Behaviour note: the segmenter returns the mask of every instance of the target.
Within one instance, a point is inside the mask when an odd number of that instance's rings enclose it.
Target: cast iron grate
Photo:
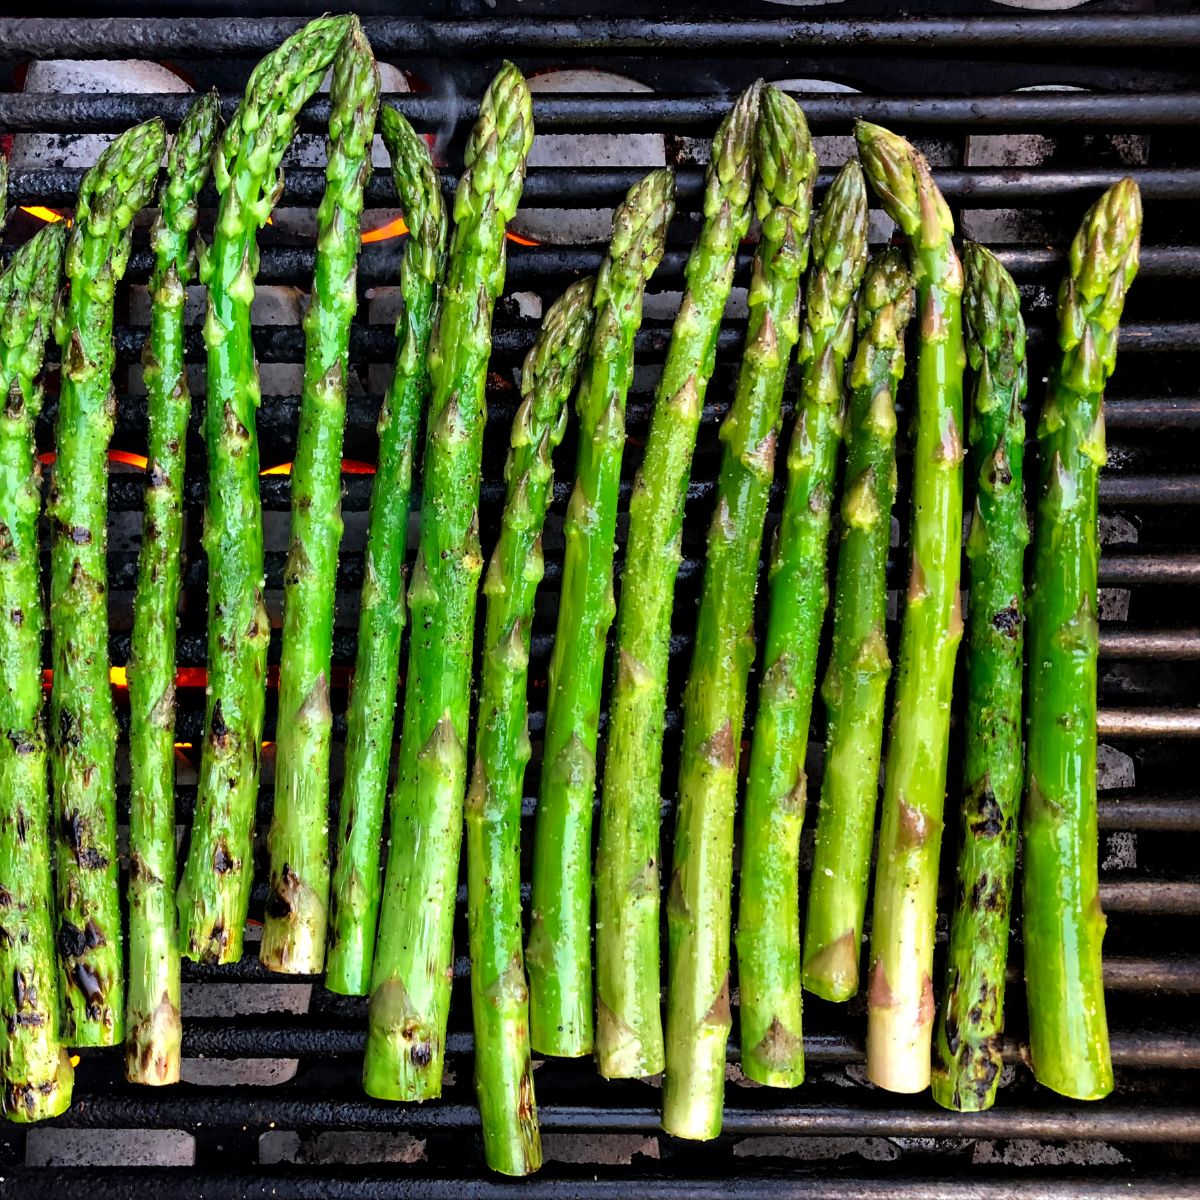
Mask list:
[[[1200,20],[1185,3],[1103,0],[1045,17],[990,3],[927,2],[925,15],[896,17],[884,0],[858,0],[804,12],[751,2],[735,20],[710,0],[685,20],[614,3],[604,18],[564,15],[555,0],[419,1],[405,17],[367,17],[378,57],[405,71],[413,91],[392,98],[455,164],[481,88],[504,55],[540,79],[561,68],[602,68],[650,90],[538,95],[534,114],[540,133],[619,135],[581,166],[533,166],[524,203],[565,223],[572,211],[611,207],[648,164],[622,156],[622,134],[650,135],[652,151],[679,168],[679,207],[669,251],[651,286],[628,422],[626,501],[692,233],[707,138],[731,96],[755,77],[808,81],[804,105],[822,152],[822,187],[845,156],[850,120],[863,115],[913,135],[932,158],[961,228],[996,247],[1021,284],[1031,328],[1031,399],[1038,404],[1064,241],[1093,195],[1125,172],[1136,175],[1147,201],[1145,249],[1106,410],[1112,458],[1102,489],[1102,896],[1109,918],[1106,970],[1118,1091],[1101,1105],[1073,1105],[1037,1087],[1019,1061],[1024,1019],[1020,987],[1010,989],[1007,1069],[996,1109],[976,1116],[942,1112],[926,1097],[889,1097],[863,1082],[861,1004],[837,1007],[807,997],[808,1083],[790,1094],[745,1085],[731,1047],[725,1135],[711,1146],[675,1142],[659,1132],[653,1082],[602,1083],[589,1063],[545,1061],[536,1076],[548,1161],[530,1196],[803,1194],[839,1197],[1200,1195],[1200,1030],[1194,1000],[1200,989],[1200,796],[1192,768],[1200,724],[1197,507],[1200,503],[1200,311],[1193,300],[1200,263],[1193,213],[1200,196]],[[117,1053],[86,1053],[72,1111],[48,1130],[0,1129],[0,1193],[18,1195],[390,1196],[512,1194],[484,1170],[473,1099],[467,961],[458,960],[444,1100],[419,1108],[370,1102],[357,1087],[366,1002],[326,994],[317,980],[269,977],[252,957],[228,968],[185,967],[185,1083],[160,1092],[126,1086]],[[127,93],[34,96],[14,90],[22,64],[37,58],[142,58],[167,62],[199,87],[217,85],[230,112],[253,62],[300,22],[296,16],[243,17],[235,5],[178,6],[171,17],[133,0],[108,19],[0,18],[0,132],[13,135],[112,132],[157,112],[177,122],[187,98]],[[494,539],[516,366],[535,333],[537,308],[601,259],[584,223],[563,243],[510,247],[507,293],[496,318],[483,509],[484,545]],[[285,464],[293,455],[302,336],[295,320],[313,262],[302,219],[264,231],[256,339],[266,393],[259,422],[263,466]],[[716,467],[718,423],[729,401],[742,335],[736,302],[724,331],[693,473],[675,615],[667,762],[672,762]],[[398,242],[364,247],[345,457],[372,463],[377,402],[390,364]],[[193,421],[179,662],[199,685],[180,690],[179,742],[197,744],[201,736],[205,566],[199,538],[204,486],[198,419]],[[143,452],[146,413],[138,384],[149,257],[142,229],[118,308],[120,410],[114,449]],[[112,662],[126,660],[143,488],[137,468],[114,465],[110,482]],[[369,474],[346,474],[334,700],[340,737],[353,644]],[[563,445],[532,656],[535,763],[558,579],[561,523],[574,447]],[[13,170],[14,203],[69,209],[82,169],[45,162]],[[264,476],[270,603],[278,625],[289,494],[287,476]],[[299,211],[317,204],[323,182],[318,160],[291,168],[281,205]],[[194,799],[194,761],[181,745],[178,819],[187,825]],[[377,164],[368,201],[381,210],[394,204],[388,171]],[[819,776],[823,732],[818,705],[808,766]],[[327,109],[316,99],[301,123],[310,136],[321,131]],[[50,450],[55,406],[52,377],[39,448]],[[664,839],[671,833],[673,776],[664,780]],[[258,819],[270,816],[269,754]],[[18,214],[8,237],[26,236],[34,217]],[[202,373],[198,319],[188,355]],[[900,494],[898,539],[906,536],[908,496]]]

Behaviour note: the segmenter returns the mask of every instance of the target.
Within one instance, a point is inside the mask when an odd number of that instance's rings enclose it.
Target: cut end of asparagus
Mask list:
[[[422,1101],[441,1097],[443,1053],[438,1030],[423,1023],[409,1001],[407,990],[399,979],[389,979],[374,987],[368,1007],[368,1034],[363,1073],[363,1087],[367,1094],[378,1099],[401,1101]]]
[[[38,1079],[4,1080],[0,1111],[7,1120],[19,1124],[31,1124],[56,1117],[67,1111],[71,1103],[74,1078],[74,1071],[67,1049],[60,1048],[51,1071]]]
[[[817,161],[807,123],[801,107],[792,98],[773,86],[767,86],[762,90],[757,131],[757,180],[755,188],[755,209],[761,220],[774,208],[784,206],[795,211],[795,226],[807,231],[811,217],[812,197],[817,171]]]
[[[855,136],[861,161],[872,186],[887,212],[920,251],[935,249],[950,241],[954,232],[953,218],[923,155],[905,139],[880,126],[859,120],[855,127]]]
[[[154,1011],[137,1018],[131,1013],[131,1022],[126,1044],[126,1077],[129,1082],[152,1086],[163,1086],[179,1082],[180,1069],[182,1028],[180,1010],[165,992]]]
[[[922,1092],[930,1084],[930,1034],[934,1013],[932,981],[926,975],[919,996],[900,996],[893,994],[881,960],[876,960],[871,969],[868,996],[867,1074],[872,1083],[888,1091],[905,1094]]]

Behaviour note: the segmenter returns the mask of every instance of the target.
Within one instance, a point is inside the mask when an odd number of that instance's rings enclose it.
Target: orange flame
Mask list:
[[[529,247],[535,247],[541,245],[537,240],[524,237],[510,231],[506,231],[506,235],[507,239],[518,245]]]
[[[109,461],[128,465],[144,469],[148,466],[148,460],[146,456],[119,450],[108,450],[108,457]]]
[[[387,240],[407,234],[409,229],[402,215],[398,217],[380,227],[364,232],[361,238],[363,244]]]
[[[361,460],[341,459],[341,473],[351,475],[373,475],[376,471],[375,465]],[[289,476],[292,472],[293,462],[287,462],[262,470],[260,476]]]
[[[22,206],[21,210],[49,224],[57,223],[68,219],[64,215],[52,209],[41,206]]]

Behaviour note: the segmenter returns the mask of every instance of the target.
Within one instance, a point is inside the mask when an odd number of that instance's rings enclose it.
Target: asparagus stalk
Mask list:
[[[291,478],[291,535],[285,578],[274,810],[267,840],[270,862],[269,889],[259,960],[271,971],[316,974],[324,963],[329,891],[328,826],[329,776],[332,723],[329,688],[338,548],[341,536],[341,466],[351,325],[357,308],[357,260],[364,185],[371,170],[370,158],[380,86],[374,55],[356,17],[335,59],[331,87],[325,192],[318,213],[317,246],[311,300],[305,316],[306,355],[296,453]]]
[[[817,166],[803,113],[794,101],[770,86],[762,92],[755,156],[759,174],[753,202],[763,225],[750,288],[747,338],[734,401],[720,432],[725,448],[712,521],[690,673],[684,696],[684,720],[672,880],[668,899],[669,981],[662,1125],[675,1136],[702,1139],[717,1136],[721,1127],[726,1049],[730,1027],[729,980],[733,837],[739,755],[749,669],[754,656],[754,597],[786,375],[799,334],[800,283],[808,257],[812,191]],[[743,1068],[756,1077],[771,1063],[778,1022],[760,1031],[762,980],[742,978]]]
[[[401,638],[405,620],[403,577],[414,454],[422,410],[429,393],[428,347],[434,319],[437,289],[444,266],[448,214],[427,145],[396,110],[385,105],[380,111],[380,125],[410,233],[399,272],[403,309],[396,326],[398,342],[395,369],[380,412],[378,465],[371,497],[364,585],[361,598],[357,658],[347,715],[347,737],[331,910],[331,937],[326,965],[326,988],[344,994],[365,995],[369,988],[379,911],[384,813],[397,692]]]
[[[160,1085],[179,1081],[181,1047],[180,970],[175,908],[175,860],[174,765],[176,613],[180,590],[186,438],[191,406],[184,355],[184,319],[187,289],[197,270],[192,241],[198,219],[198,195],[208,176],[219,125],[219,98],[213,92],[194,103],[172,144],[151,239],[155,259],[149,286],[152,304],[150,341],[143,356],[149,419],[145,507],[129,666],[130,732],[130,875],[128,889],[130,966],[126,1004],[126,1077],[132,1082]]]
[[[82,181],[64,265],[69,288],[55,327],[62,363],[56,436],[57,454],[47,508],[51,533],[50,617],[53,675],[50,710],[55,815],[59,831],[57,858],[58,942],[64,1041],[79,1046],[115,1045],[123,1041],[124,979],[116,830],[115,765],[117,733],[109,675],[107,600],[107,452],[117,404],[112,384],[114,292],[127,264],[133,218],[151,197],[166,142],[162,121],[154,120],[126,131],[109,145]]]
[[[1070,248],[1069,273],[1058,294],[1060,357],[1053,367],[1038,430],[1041,481],[1034,535],[1034,559],[1029,606],[1029,680],[1027,789],[1023,823],[1023,921],[1026,989],[1032,1063],[1035,1077],[1049,1088],[1077,1099],[1097,1099],[1113,1087],[1100,958],[1105,919],[1099,904],[1096,796],[1097,591],[1098,530],[1097,475],[1106,458],[1102,404],[1104,388],[1115,364],[1119,323],[1127,290],[1137,272],[1142,213],[1138,186],[1128,177],[1115,184],[1088,212]]]
[[[741,1003],[743,1060],[750,1077],[773,1086],[797,1086],[804,1077],[798,880],[800,835],[807,795],[805,759],[815,683],[817,649],[828,597],[826,565],[835,470],[842,429],[844,364],[850,352],[854,326],[854,300],[866,260],[866,196],[860,170],[848,164],[828,192],[816,221],[816,249],[800,343],[801,383],[796,416],[788,450],[786,493],[771,560],[768,622],[744,809],[737,941]]]
[[[218,147],[213,171],[220,202],[212,247],[202,263],[202,277],[208,286],[208,310],[204,332],[208,352],[205,436],[208,458],[208,489],[204,536],[209,582],[207,705],[197,802],[187,860],[178,891],[181,951],[189,958],[220,964],[240,959],[253,870],[252,851],[263,718],[269,624],[263,599],[264,574],[256,415],[261,393],[251,334],[251,311],[258,260],[257,237],[282,189],[281,158],[291,138],[299,110],[315,90],[350,28],[351,17],[322,17],[306,25],[256,66],[243,98]]]
[[[549,1055],[581,1056],[593,1050],[591,922],[591,857],[596,747],[607,634],[615,612],[612,577],[620,470],[625,438],[624,403],[633,375],[633,340],[640,323],[644,287],[662,257],[666,230],[674,210],[674,176],[660,169],[636,184],[614,216],[612,242],[594,290],[595,326],[576,405],[580,428],[576,478],[564,525],[566,545],[557,629],[550,666],[542,773],[536,820],[528,958],[531,1036],[534,1048]]]
[[[465,810],[468,866],[468,911],[475,1046],[475,1079],[488,1166],[506,1175],[527,1175],[543,1162],[533,1085],[529,1036],[528,993],[523,962],[519,843],[523,778],[531,752],[527,729],[527,683],[530,634],[536,591],[543,574],[541,533],[554,482],[551,456],[566,430],[567,403],[576,384],[593,324],[593,279],[574,283],[547,312],[539,338],[525,360],[521,378],[522,401],[512,426],[511,449],[506,466],[507,498],[499,538],[483,584],[486,612],[475,765]]]
[[[913,479],[912,562],[899,651],[897,681],[887,759],[874,898],[868,1002],[868,1074],[873,1082],[891,1091],[916,1092],[928,1086],[934,1001],[931,979],[936,895],[953,671],[962,625],[959,579],[962,531],[962,376],[965,360],[961,322],[962,269],[952,244],[953,220],[923,157],[903,139],[879,127],[859,121],[855,133],[866,174],[888,212],[908,237],[920,319]]]
[[[968,441],[977,469],[975,510],[967,543],[970,577],[967,629],[968,687],[965,732],[964,786],[955,904],[951,924],[945,986],[935,1036],[931,1085],[936,1103],[964,1112],[991,1108],[999,1079],[1011,897],[1016,848],[1016,819],[1022,780],[1021,714],[1022,710],[1023,558],[1028,536],[1023,487],[1024,421],[1020,407],[1026,388],[1025,332],[1016,285],[995,257],[981,245],[966,242],[963,308],[968,358],[977,378]]]
[[[604,1077],[638,1077],[662,1072],[664,1061],[660,982],[660,790],[670,624],[690,466],[722,318],[732,283],[738,245],[749,228],[754,132],[762,83],[756,83],[739,98],[714,137],[706,181],[702,225],[686,267],[687,284],[658,386],[643,465],[635,477],[617,623],[617,663],[610,705],[596,870],[597,1062]]]
[[[384,1099],[425,1099],[440,1096],[451,979],[453,922],[467,765],[466,758],[476,595],[482,564],[478,535],[478,505],[492,309],[504,286],[504,226],[517,210],[533,133],[531,96],[520,72],[507,62],[488,87],[466,149],[466,167],[455,198],[455,228],[437,325],[429,353],[432,388],[426,442],[419,547],[408,596],[413,621],[397,784],[392,799],[391,839],[372,979],[364,1078],[367,1094]]]
[[[5,1032],[0,1041],[0,1111],[12,1121],[31,1122],[59,1115],[70,1105],[74,1070],[61,1040],[50,854],[46,740],[42,720],[41,641],[44,621],[38,571],[37,521],[40,509],[40,473],[35,457],[34,424],[43,399],[38,381],[60,276],[67,227],[61,224],[45,227],[16,252],[0,279],[0,385],[7,400],[0,414],[0,605],[8,618],[0,622],[0,973],[0,1018]]]
[[[847,380],[850,390],[846,435],[847,453],[830,665],[822,688],[828,729],[813,866],[810,877],[805,928],[803,982],[807,990],[834,1002],[848,999],[858,991],[860,954],[877,799],[886,688],[891,666],[885,637],[887,552],[896,487],[894,399],[904,368],[904,334],[913,308],[912,279],[898,250],[879,254],[868,266],[859,307],[857,349]]]

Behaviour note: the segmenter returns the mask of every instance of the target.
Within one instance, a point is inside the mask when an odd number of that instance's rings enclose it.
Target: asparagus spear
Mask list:
[[[208,176],[219,125],[219,99],[213,92],[197,101],[184,119],[170,150],[152,241],[154,264],[149,284],[152,303],[150,341],[143,356],[149,415],[148,458],[143,529],[129,666],[130,732],[130,877],[128,886],[130,967],[126,1005],[126,1074],[129,1081],[156,1085],[178,1082],[181,1067],[180,972],[175,909],[175,859],[174,766],[176,612],[179,598],[183,529],[182,501],[187,430],[191,407],[184,356],[184,317],[187,289],[197,270],[191,241],[198,219],[198,195]]]
[[[1049,1088],[1077,1099],[1103,1098],[1113,1086],[1103,991],[1101,947],[1105,924],[1098,897],[1096,786],[1097,594],[1097,475],[1106,458],[1102,404],[1104,388],[1115,364],[1119,323],[1127,290],[1137,272],[1142,213],[1138,186],[1128,177],[1115,184],[1088,212],[1070,248],[1070,269],[1058,295],[1060,357],[1053,368],[1038,429],[1041,484],[1034,534],[1034,561],[1029,606],[1029,680],[1027,789],[1023,823],[1023,915],[1026,989],[1032,1063],[1035,1077]]]
[[[70,1105],[74,1071],[60,1035],[49,833],[46,741],[42,721],[41,645],[43,614],[38,573],[37,521],[40,509],[40,474],[35,457],[34,424],[43,399],[38,380],[59,281],[67,227],[61,224],[45,227],[16,252],[0,279],[0,385],[7,400],[0,414],[0,606],[8,618],[0,622],[0,974],[0,1018],[5,1032],[0,1041],[0,1111],[12,1121],[30,1122],[59,1115]]]
[[[633,374],[633,338],[640,324],[644,287],[662,257],[666,230],[674,210],[674,176],[660,169],[636,184],[614,216],[612,244],[597,279],[594,295],[595,327],[576,405],[580,428],[576,478],[564,525],[566,544],[556,637],[550,665],[543,763],[535,832],[528,958],[531,1036],[535,1049],[552,1055],[581,1056],[593,1049],[591,925],[591,858],[596,746],[607,633],[615,612],[612,577],[620,470],[624,441],[624,404]]]
[[[325,194],[318,212],[317,246],[311,300],[305,316],[306,355],[296,453],[291,478],[291,535],[285,578],[274,811],[267,838],[271,876],[259,959],[270,971],[316,974],[324,962],[329,890],[328,827],[329,769],[332,728],[329,688],[338,546],[341,538],[341,465],[351,324],[357,308],[357,259],[364,184],[371,171],[370,157],[380,86],[374,55],[357,19],[353,20],[333,64]]]
[[[964,785],[955,905],[951,925],[945,985],[935,1037],[931,1084],[934,1101],[952,1110],[977,1111],[992,1107],[999,1079],[1010,912],[1021,779],[1023,559],[1028,536],[1023,487],[1024,421],[1020,407],[1026,388],[1025,332],[1016,285],[995,257],[978,243],[964,244],[966,276],[963,307],[968,357],[977,379],[968,439],[977,470],[975,509],[967,545],[970,575],[967,629],[968,687],[965,729]]]
[[[205,435],[208,458],[208,490],[204,537],[209,584],[207,705],[197,801],[187,861],[178,890],[181,951],[189,958],[221,963],[240,959],[253,870],[252,851],[260,753],[269,626],[263,598],[263,548],[255,420],[260,392],[251,334],[251,310],[258,259],[257,236],[282,188],[281,157],[292,135],[299,110],[315,90],[350,28],[350,17],[320,18],[306,25],[256,66],[243,98],[218,147],[213,171],[220,202],[212,246],[201,268],[208,289],[208,310],[204,331],[208,351]]]
[[[847,454],[830,665],[822,688],[828,731],[813,865],[810,877],[805,928],[803,984],[810,991],[832,1001],[847,1000],[858,991],[859,962],[877,798],[886,688],[891,666],[885,638],[887,553],[895,494],[895,392],[904,371],[904,333],[913,308],[912,281],[899,250],[879,254],[868,266],[859,307],[857,350],[847,378],[850,394],[846,434]]]
[[[916,1092],[928,1086],[934,1006],[931,977],[938,860],[942,826],[949,719],[954,663],[962,628],[959,576],[962,527],[962,374],[965,360],[961,323],[962,269],[952,244],[953,220],[923,157],[903,139],[879,127],[859,121],[855,132],[866,173],[887,211],[908,237],[920,318],[913,477],[912,562],[900,643],[896,689],[888,750],[874,898],[868,1002],[868,1074],[873,1082],[891,1091]]]
[[[761,83],[754,84],[739,99],[716,132],[707,173],[702,225],[686,267],[687,284],[659,383],[643,464],[634,481],[617,624],[617,663],[610,706],[596,869],[597,1062],[604,1077],[635,1077],[660,1073],[664,1064],[660,985],[659,872],[662,749],[671,615],[690,465],[724,309],[731,289],[738,245],[749,228],[754,135]]]
[[[811,200],[817,165],[804,116],[794,101],[770,86],[762,94],[756,141],[758,179],[753,200],[763,228],[749,292],[749,323],[735,399],[720,432],[725,448],[712,521],[690,673],[686,689],[673,869],[668,905],[669,981],[662,1124],[673,1135],[700,1139],[715,1137],[721,1128],[726,1049],[730,1025],[729,980],[733,836],[739,754],[748,675],[754,654],[754,596],[787,369],[799,334],[800,282],[808,258]],[[756,1078],[769,1063],[778,1022],[760,1031],[762,980],[742,978],[743,1061]]]
[[[854,301],[866,259],[866,196],[860,170],[847,164],[827,194],[816,222],[814,259],[799,352],[801,379],[797,413],[788,450],[786,490],[770,566],[769,614],[744,809],[737,940],[741,1004],[743,1061],[751,1078],[776,1086],[796,1086],[804,1079],[798,881],[800,835],[807,793],[804,765],[815,682],[817,647],[828,598],[826,567],[835,468],[841,436],[843,367],[850,352],[854,326]]]
[[[62,364],[56,436],[57,454],[47,508],[51,533],[50,617],[53,673],[50,712],[53,788],[59,833],[57,855],[58,942],[64,1041],[79,1046],[118,1045],[123,1038],[124,980],[116,831],[115,762],[117,733],[109,675],[106,579],[107,525],[106,456],[115,418],[116,398],[112,385],[114,291],[127,265],[133,218],[151,197],[166,142],[162,121],[154,120],[126,131],[108,146],[82,181],[64,265],[70,288],[55,326]]]
[[[345,994],[365,994],[369,987],[380,901],[380,871],[385,801],[396,703],[401,637],[405,619],[403,576],[414,454],[421,413],[429,393],[428,348],[438,287],[444,266],[447,213],[427,144],[395,109],[385,106],[380,111],[380,127],[392,161],[393,174],[410,233],[400,270],[403,311],[397,322],[398,345],[394,372],[380,412],[378,467],[372,491],[356,664],[347,715],[347,737],[331,910],[331,937],[326,966],[326,988]]]
[[[512,426],[511,449],[506,466],[507,500],[499,538],[482,588],[487,599],[475,766],[466,805],[471,983],[475,1038],[475,1078],[488,1166],[506,1175],[526,1175],[538,1169],[542,1161],[531,1065],[527,990],[522,952],[519,842],[523,778],[531,752],[527,729],[527,684],[530,632],[536,591],[543,572],[541,532],[553,484],[552,453],[566,430],[567,401],[576,384],[593,324],[593,279],[574,283],[547,312],[539,338],[525,360],[521,378],[522,401]]]
[[[419,546],[408,595],[413,621],[397,784],[392,799],[391,840],[372,979],[364,1078],[367,1094],[386,1099],[427,1099],[440,1095],[450,991],[453,921],[467,768],[466,757],[476,594],[482,563],[478,537],[478,505],[492,309],[504,286],[504,226],[517,209],[533,134],[531,96],[520,72],[507,62],[489,86],[467,145],[465,170],[455,196],[455,228],[437,324],[429,355],[432,388],[426,441]]]

